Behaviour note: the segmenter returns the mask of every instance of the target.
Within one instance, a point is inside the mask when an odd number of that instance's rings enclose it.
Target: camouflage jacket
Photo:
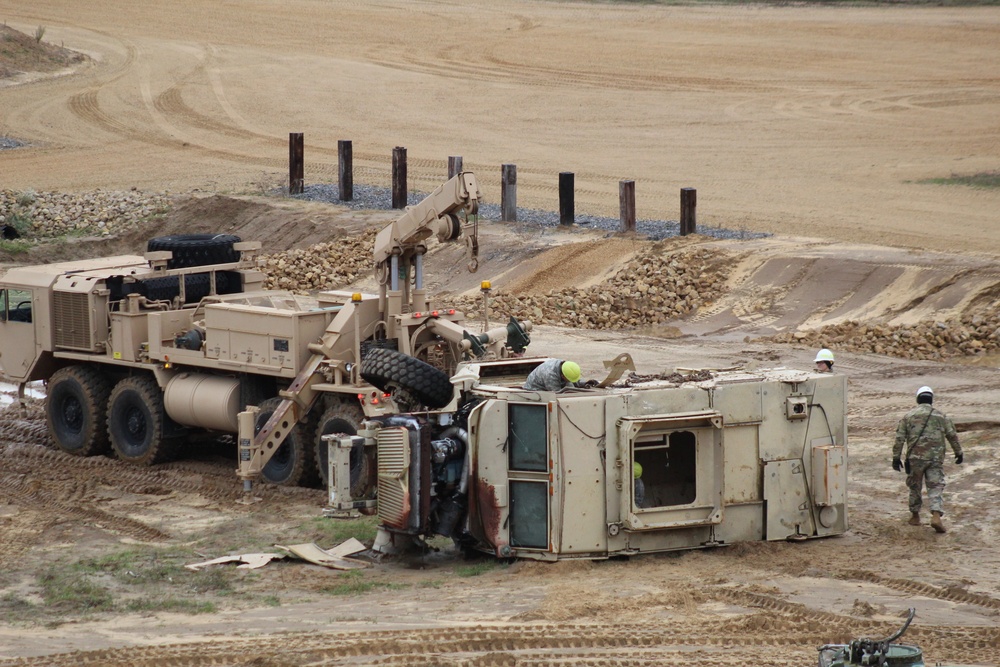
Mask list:
[[[558,391],[571,383],[562,376],[561,367],[563,360],[557,359],[549,359],[537,367],[529,374],[523,387],[525,389],[537,391]]]
[[[905,415],[898,423],[893,451],[893,458],[901,458],[905,447],[910,446],[907,458],[939,462],[944,459],[946,439],[951,446],[956,456],[962,453],[953,422],[945,414],[928,404],[920,404]]]

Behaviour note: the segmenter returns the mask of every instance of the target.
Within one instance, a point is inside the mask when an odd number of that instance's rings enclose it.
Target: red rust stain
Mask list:
[[[476,479],[476,505],[483,530],[483,539],[491,546],[496,548],[498,544],[501,520],[501,510],[498,504],[494,486],[481,479]]]

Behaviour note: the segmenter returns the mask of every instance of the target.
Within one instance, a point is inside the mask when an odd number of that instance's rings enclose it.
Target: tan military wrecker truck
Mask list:
[[[466,243],[470,271],[477,269],[479,187],[472,172],[461,172],[376,235],[374,263],[380,286],[379,295],[321,292],[313,298],[262,288],[265,277],[256,264],[260,245],[224,235],[190,235],[152,239],[144,256],[133,255],[13,268],[0,281],[0,373],[23,389],[30,380],[47,382],[46,411],[51,440],[63,451],[84,456],[113,452],[124,461],[148,465],[171,459],[180,441],[195,432],[237,433],[237,415],[248,405],[258,405],[254,454],[240,464],[246,486],[259,475],[276,484],[308,484],[327,471],[323,433],[354,433],[364,416],[398,413],[397,399],[412,407],[441,408],[451,400],[450,375],[464,358],[502,358],[527,346],[529,323],[514,322],[483,333],[469,333],[455,309],[431,309],[424,286],[423,261],[428,238]]]

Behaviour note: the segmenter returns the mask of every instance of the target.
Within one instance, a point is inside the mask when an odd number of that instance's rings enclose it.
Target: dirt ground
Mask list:
[[[180,0],[151,7],[126,3],[0,0],[0,18],[29,34],[43,23],[48,39],[91,57],[78,72],[0,88],[0,133],[31,145],[0,152],[4,188],[43,190],[140,189],[188,192],[169,216],[132,236],[60,247],[59,253],[133,252],[148,233],[236,231],[276,250],[330,240],[394,216],[249,197],[283,181],[288,131],[306,132],[307,181],[336,181],[338,139],[353,139],[357,182],[387,185],[392,146],[408,146],[411,186],[427,191],[443,179],[446,156],[460,154],[496,202],[501,162],[519,164],[519,204],[555,210],[559,170],[577,172],[577,211],[616,214],[618,179],[637,180],[639,217],[676,217],[678,187],[699,188],[699,224],[777,233],[767,240],[710,242],[735,254],[726,296],[690,317],[647,332],[538,328],[532,352],[562,356],[569,346],[589,376],[620,351],[631,351],[641,371],[739,364],[808,367],[815,349],[753,342],[757,336],[855,319],[895,323],[959,314],[972,298],[995,290],[1000,192],[918,183],[922,179],[995,170],[1000,159],[1000,83],[994,70],[1000,48],[1000,8],[666,7],[496,1],[348,3]],[[995,665],[1000,647],[1000,526],[996,414],[1000,385],[995,359],[980,357],[938,364],[838,352],[836,368],[849,377],[850,532],[843,537],[799,543],[765,543],[605,562],[527,563],[466,562],[451,549],[346,575],[294,562],[193,574],[183,563],[314,539],[325,547],[352,535],[370,539],[372,523],[321,519],[322,491],[260,487],[261,504],[240,506],[231,448],[194,442],[184,460],[141,470],[108,458],[75,459],[47,447],[38,404],[23,417],[10,407],[0,417],[0,665],[809,665],[821,644],[892,632],[909,606],[919,613],[906,638],[920,645],[931,663]],[[436,250],[429,287],[445,295],[467,292],[487,278],[531,292],[596,283],[649,245],[642,240],[484,224],[482,270],[468,275],[456,250]],[[905,487],[889,466],[892,429],[922,383],[938,389],[938,406],[956,418],[967,454],[964,466],[946,465],[947,534],[905,526]]]

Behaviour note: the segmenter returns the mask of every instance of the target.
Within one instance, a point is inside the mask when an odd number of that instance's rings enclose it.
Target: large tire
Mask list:
[[[185,234],[151,238],[147,243],[147,251],[172,251],[173,257],[167,264],[167,268],[183,268],[237,262],[240,258],[240,252],[233,249],[233,244],[242,240],[238,236],[227,234]]]
[[[148,466],[164,462],[173,458],[178,448],[178,440],[165,437],[164,432],[165,417],[162,392],[152,375],[138,375],[123,379],[115,387],[111,394],[108,413],[108,431],[112,447],[121,460],[134,464]]]
[[[329,483],[328,474],[329,449],[327,443],[322,440],[322,436],[332,434],[356,435],[364,416],[360,407],[357,403],[349,401],[337,401],[323,413],[319,421],[316,436],[316,459],[321,481],[325,488]],[[374,485],[376,476],[375,461],[365,451],[364,445],[357,445],[352,448],[350,456],[350,487],[352,498],[359,499],[368,495]]]
[[[391,349],[373,348],[362,362],[361,371],[362,378],[383,391],[388,391],[393,384],[407,391],[429,409],[438,409],[447,405],[453,398],[453,387],[446,373],[416,358]]]
[[[262,470],[262,477],[270,483],[287,486],[315,486],[318,479],[318,471],[316,466],[313,439],[315,432],[315,421],[311,419],[311,423],[297,423],[285,426],[288,432],[282,444],[269,460]],[[260,410],[255,423],[255,433],[259,432],[270,418],[282,399],[277,397],[265,400],[259,406]]]
[[[64,452],[80,456],[90,456],[107,453],[110,448],[107,430],[107,408],[112,386],[111,380],[97,369],[89,366],[76,365],[62,368],[55,372],[49,380],[45,404],[49,433],[55,445]]]

